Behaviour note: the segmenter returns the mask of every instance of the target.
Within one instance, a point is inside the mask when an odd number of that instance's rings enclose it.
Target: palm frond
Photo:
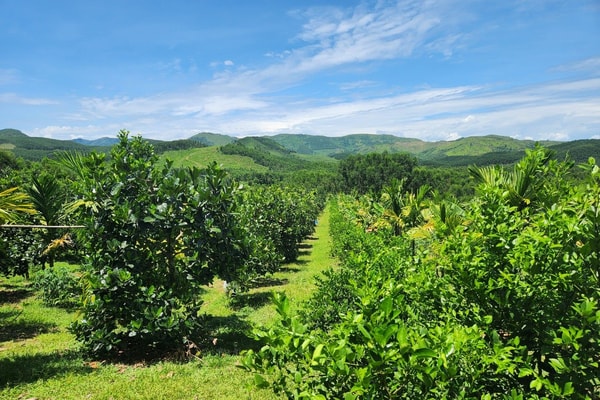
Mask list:
[[[14,222],[18,217],[19,213],[33,214],[36,212],[30,198],[26,193],[20,192],[18,187],[13,187],[0,192],[0,222]]]
[[[74,245],[74,243],[69,233],[68,233],[57,239],[52,240],[44,250],[41,254],[46,255],[55,250],[59,248],[70,247]]]

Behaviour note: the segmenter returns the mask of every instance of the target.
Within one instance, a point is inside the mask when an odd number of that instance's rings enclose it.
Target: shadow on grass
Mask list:
[[[286,284],[290,281],[289,280],[285,278],[263,277],[259,277],[253,281],[251,287],[254,288],[259,288],[275,286],[281,286]]]
[[[297,272],[301,271],[301,269],[296,267],[288,266],[290,265],[287,265],[280,267],[279,271],[284,272]]]
[[[272,294],[269,292],[258,292],[254,293],[245,293],[239,294],[231,298],[230,303],[231,307],[235,310],[239,310],[246,307],[256,309],[264,306],[272,302]]]
[[[250,349],[257,350],[261,348],[261,343],[248,335],[252,328],[250,323],[244,319],[236,315],[228,316],[206,316],[205,326],[208,335],[205,342],[201,343],[201,351],[207,354],[226,354],[237,355],[240,351]]]
[[[309,243],[300,243],[298,246],[299,249],[308,250],[308,249],[312,249],[313,245]]]
[[[44,322],[29,321],[20,319],[22,312],[23,311],[14,309],[15,310],[0,311],[0,342],[12,340],[22,340],[35,337],[40,334],[52,331],[58,328],[56,324]]]
[[[0,288],[0,305],[11,303],[17,303],[33,295],[33,291],[29,289],[23,289],[22,287],[18,287],[10,285],[10,289],[7,289],[9,286],[5,286],[2,288]]]
[[[300,265],[298,266],[303,266],[309,264],[309,260],[300,259],[296,259],[298,260],[293,261],[293,264]],[[301,252],[299,256],[301,256],[303,255],[302,252]],[[299,271],[299,269],[296,270]]]
[[[32,355],[21,355],[9,358],[0,358],[0,387],[10,387],[25,383],[29,383],[41,380],[45,380],[59,376],[74,373],[79,374],[83,374],[91,372],[92,368],[85,365],[79,354],[73,351],[59,353]]]

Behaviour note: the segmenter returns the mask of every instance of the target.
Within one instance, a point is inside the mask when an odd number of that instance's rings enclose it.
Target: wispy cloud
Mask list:
[[[351,9],[319,8],[310,9],[299,14],[308,19],[298,37],[304,44],[290,53],[287,60],[286,66],[299,72],[307,73],[348,64],[391,59],[411,56],[417,49],[445,53],[451,52],[451,48],[459,41],[459,35],[451,32],[440,39],[438,29],[443,23],[444,5],[434,1],[401,1],[387,2],[379,2],[375,8],[361,6]]]
[[[216,73],[212,80],[201,83],[191,90],[179,93],[168,93],[142,98],[84,98],[81,102],[83,112],[100,118],[116,115],[163,112],[178,115],[189,113],[216,114],[252,109],[264,108],[269,105],[265,99],[273,93],[298,84],[311,75],[326,69],[363,62],[410,56],[414,49],[426,43],[433,28],[440,24],[440,18],[428,2],[395,2],[371,9],[363,6],[347,9],[331,8],[306,10],[302,16],[307,19],[298,38],[300,42],[298,46],[286,52],[265,68],[257,69],[241,68],[237,70]],[[173,69],[179,69],[181,61],[177,58],[166,66]],[[217,64],[233,68],[234,61],[226,60]],[[449,51],[439,49],[437,45],[431,47],[438,51]],[[447,43],[453,43],[456,39],[449,39]]]
[[[5,85],[17,83],[19,80],[19,74],[17,70],[13,69],[0,69],[0,85]]]
[[[582,72],[591,73],[595,75],[600,75],[600,57],[592,57],[572,63],[567,64],[559,66],[555,68],[556,71],[565,72]]]
[[[15,93],[0,93],[0,103],[15,104],[34,106],[51,105],[58,104],[59,102],[55,100],[42,98],[26,97],[20,95]]]
[[[348,8],[321,7],[293,12],[302,22],[299,34],[290,40],[290,48],[266,53],[261,65],[243,65],[225,57],[211,64],[213,76],[181,90],[166,91],[146,96],[129,96],[83,97],[77,100],[78,110],[65,115],[65,121],[37,130],[45,136],[111,135],[123,127],[152,137],[168,139],[188,136],[202,130],[238,135],[290,132],[335,135],[363,132],[372,133],[383,132],[429,140],[450,139],[472,135],[501,134],[524,138],[533,135],[543,138],[572,138],[600,131],[600,78],[594,78],[600,68],[600,58],[595,57],[559,67],[563,71],[586,71],[581,78],[510,88],[494,83],[482,85],[459,83],[452,85],[416,89],[385,86],[373,75],[344,78],[327,86],[337,88],[325,97],[307,97],[293,94],[295,88],[316,84],[315,76],[321,72],[336,73],[393,60],[434,57],[446,60],[465,48],[471,39],[470,32],[460,29],[463,23],[476,17],[460,10],[462,2],[427,0],[390,1],[382,0]],[[187,64],[177,58],[163,64],[165,70],[182,72]],[[13,94],[0,94],[0,102],[27,101]]]

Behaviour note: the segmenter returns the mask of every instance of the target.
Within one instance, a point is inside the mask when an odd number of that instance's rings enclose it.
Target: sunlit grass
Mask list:
[[[331,242],[329,236],[329,210],[326,209],[319,220],[313,236],[304,242],[297,262],[284,265],[282,269],[266,279],[265,284],[253,289],[249,293],[241,294],[236,302],[238,313],[246,314],[249,322],[256,325],[268,326],[276,316],[276,312],[270,301],[270,293],[275,292],[284,292],[289,297],[293,308],[298,306],[304,301],[308,299],[314,290],[314,276],[335,265],[335,261],[331,256]],[[203,298],[205,302],[204,306],[208,314],[223,316],[231,315],[235,313],[229,305],[229,301],[226,296],[221,281],[216,281],[213,286],[209,288]]]

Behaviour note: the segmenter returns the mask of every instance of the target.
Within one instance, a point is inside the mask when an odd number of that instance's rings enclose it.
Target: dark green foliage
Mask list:
[[[246,277],[242,280],[238,280],[237,284],[244,290],[253,278],[274,272],[278,269],[282,262],[291,262],[297,259],[299,252],[299,244],[313,232],[316,219],[322,207],[322,203],[318,202],[314,192],[286,187],[270,186],[272,187],[257,187],[245,193],[240,210],[240,225],[244,227],[246,240],[251,251],[245,270]]]
[[[512,150],[508,151],[491,152],[480,155],[449,155],[439,154],[431,159],[419,159],[423,165],[435,167],[456,167],[472,165],[472,164],[479,165],[509,165],[514,163],[521,159],[525,153],[523,150]]]
[[[416,158],[406,153],[372,153],[364,155],[352,155],[340,161],[338,167],[341,183],[341,189],[346,192],[356,191],[362,195],[369,192],[380,193],[384,185],[390,182],[392,178],[401,179],[405,179],[407,184],[410,185],[413,179],[412,173],[417,164]]]
[[[43,250],[41,238],[38,232],[33,232],[29,230],[13,228],[4,228],[0,230],[0,274],[7,275],[19,275],[28,277],[30,268],[37,263],[38,257]]]
[[[127,132],[120,132],[120,143],[111,150],[111,164],[96,156],[83,160],[72,159],[72,164],[82,166],[81,204],[84,209],[83,217],[87,227],[85,245],[87,255],[85,280],[86,288],[82,319],[73,325],[73,331],[89,352],[100,355],[142,355],[157,350],[162,352],[180,348],[196,338],[201,322],[199,314],[201,285],[209,283],[217,275],[226,280],[236,280],[238,267],[242,265],[246,257],[241,232],[235,217],[237,186],[229,180],[226,173],[213,164],[205,170],[192,169],[182,170],[172,169],[169,162],[159,167],[152,146],[138,137],[129,140]]]
[[[554,151],[559,159],[562,159],[566,157],[577,163],[585,163],[590,156],[597,157],[600,153],[600,139],[587,139],[583,140],[577,140],[548,146],[548,148]]]
[[[148,140],[154,147],[156,153],[159,154],[169,151],[181,150],[185,150],[194,148],[205,147],[205,145],[199,142],[194,140],[184,139],[169,141]]]
[[[466,200],[474,195],[475,184],[468,171],[467,167],[442,167],[420,166],[413,169],[413,181],[408,189],[415,191],[420,187],[426,185],[431,187],[432,191],[439,193],[444,196],[448,196]]]

